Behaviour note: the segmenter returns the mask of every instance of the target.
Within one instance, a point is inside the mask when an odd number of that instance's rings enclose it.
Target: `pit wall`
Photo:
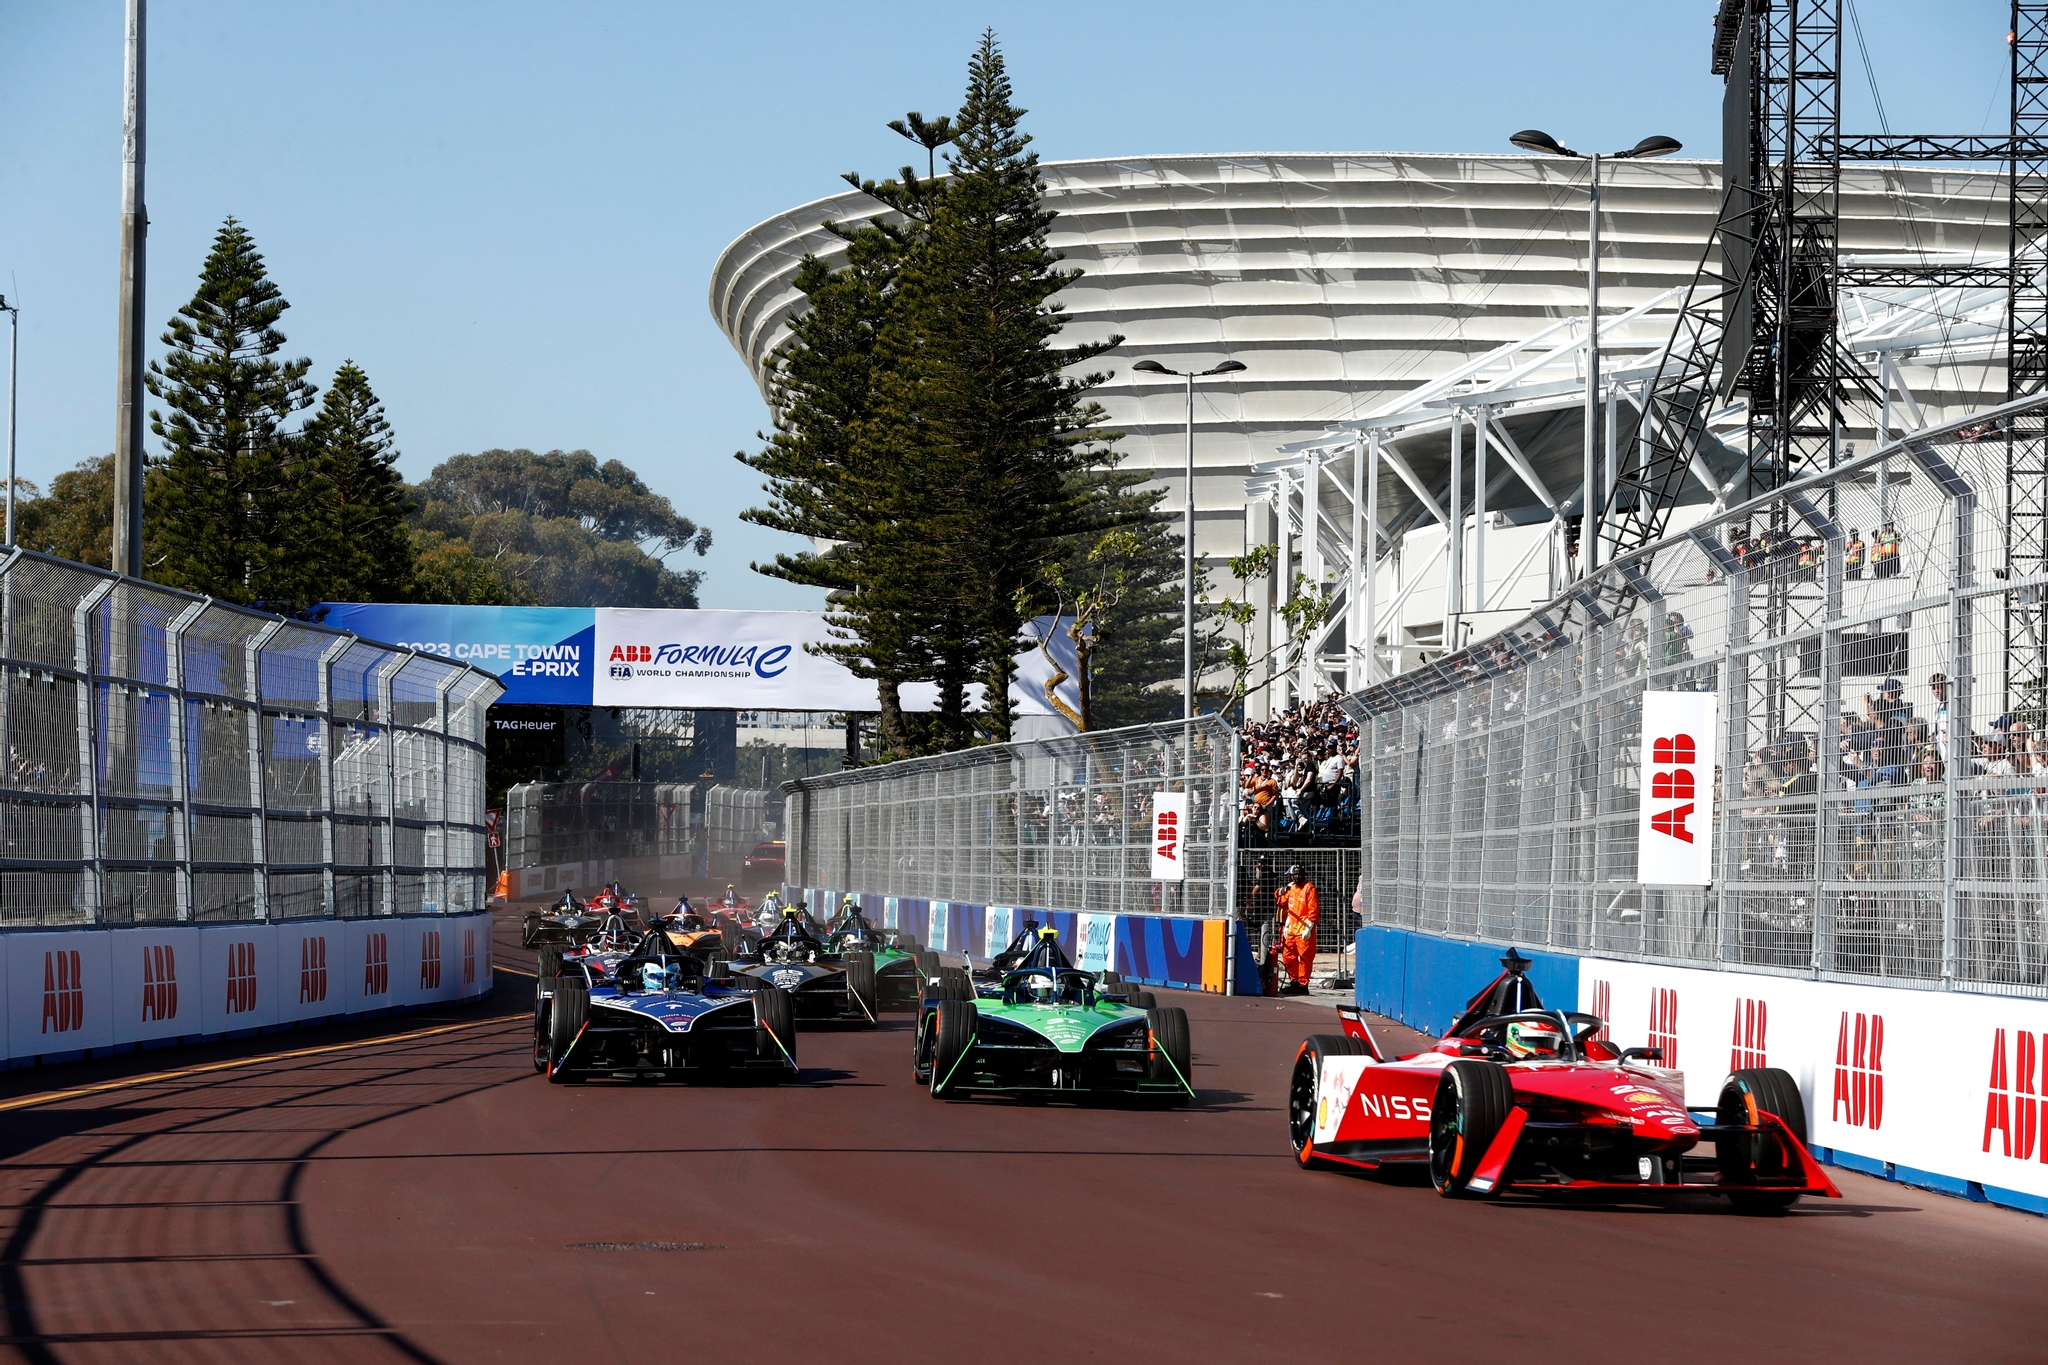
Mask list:
[[[1080,913],[864,894],[858,896],[865,917],[879,927],[905,929],[931,950],[988,959],[1006,948],[1028,918],[1055,929],[1062,946],[1078,967],[1090,971],[1113,970],[1128,979],[1150,985],[1215,993],[1259,994],[1257,968],[1248,938],[1238,922],[1219,918]],[[827,922],[836,915],[844,894],[838,890],[787,888],[787,899],[804,904],[814,918]]]
[[[1858,985],[1526,951],[1536,961],[1529,974],[1546,1006],[1572,1005],[1609,1021],[1610,1035],[1622,1045],[1664,1047],[1666,1065],[1685,1071],[1688,1104],[1713,1105],[1730,1070],[1779,1066],[1798,1080],[1817,1157],[1828,1163],[1971,1199],[2048,1215],[2048,1002],[2010,997]],[[1357,1003],[1431,1035],[1440,1034],[1473,993],[1499,973],[1504,947],[1369,925],[1357,932]]]
[[[491,915],[472,915],[81,929],[0,934],[0,1004],[0,1053],[9,1069],[101,1056],[141,1048],[186,1044],[481,998],[492,990]]]

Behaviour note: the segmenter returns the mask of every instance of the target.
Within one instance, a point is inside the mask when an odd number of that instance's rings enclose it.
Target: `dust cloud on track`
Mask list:
[[[910,1082],[908,1016],[886,1016],[882,1030],[802,1033],[803,1082],[774,1088],[548,1086],[530,1066],[530,979],[504,972],[484,1005],[4,1077],[0,1104],[51,1090],[111,1087],[0,1113],[1,1356],[32,1361],[442,1362],[667,1359],[892,1361],[939,1352],[957,1359],[1235,1360],[1265,1352],[1293,1362],[1523,1360],[2039,1360],[2045,1221],[1837,1172],[1846,1200],[1807,1202],[1782,1219],[1741,1219],[1707,1196],[1674,1208],[1448,1203],[1414,1180],[1298,1171],[1286,1149],[1283,1104],[1292,1051],[1304,1033],[1336,1030],[1328,1011],[1295,1003],[1188,996],[1201,1103],[1183,1112],[932,1100]],[[531,967],[501,917],[499,964]]]

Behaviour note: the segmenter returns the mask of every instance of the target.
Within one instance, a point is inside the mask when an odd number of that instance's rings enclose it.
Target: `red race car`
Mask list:
[[[1601,1038],[1602,1021],[1591,1014],[1544,1009],[1526,975],[1530,962],[1511,950],[1501,976],[1474,997],[1448,1033],[1425,1052],[1387,1057],[1355,1007],[1339,1008],[1344,1033],[1309,1037],[1297,1053],[1287,1107],[1291,1142],[1303,1168],[1328,1163],[1372,1170],[1384,1164],[1426,1162],[1434,1186],[1445,1197],[1496,1197],[1504,1193],[1584,1192],[1649,1196],[1704,1192],[1725,1195],[1739,1212],[1782,1211],[1807,1194],[1841,1198],[1840,1192],[1808,1151],[1804,1105],[1793,1077],[1776,1067],[1738,1071],[1727,1077],[1715,1110],[1687,1109],[1682,1075],[1657,1066],[1659,1048],[1618,1048]],[[1702,1141],[1713,1143],[1711,1156],[1694,1152]]]

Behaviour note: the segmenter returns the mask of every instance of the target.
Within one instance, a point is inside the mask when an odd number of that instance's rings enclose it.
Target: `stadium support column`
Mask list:
[[[2048,236],[2048,158],[2041,150],[2048,141],[2048,3],[2015,2],[2012,7],[2011,84],[2008,316],[2008,400],[2028,397],[2048,390],[2048,271],[2040,255]],[[2048,426],[2039,412],[2024,412],[2007,422],[2008,574],[2022,578],[2038,574],[2048,565]],[[2004,687],[2011,710],[2038,725],[2048,705],[2048,655],[2041,644],[2045,616],[2040,601],[2009,593],[2005,598]]]
[[[1301,546],[1302,572],[1307,580],[1309,592],[1321,593],[1324,583],[1324,569],[1320,541],[1321,488],[1326,451],[1316,449],[1308,452],[1305,483],[1303,491]],[[1297,663],[1296,696],[1311,701],[1317,694],[1317,644],[1320,628],[1311,628],[1303,632],[1301,656]]]
[[[144,293],[147,219],[144,192],[146,87],[146,0],[127,0],[117,378],[117,425],[114,462],[115,500],[112,542],[112,569],[119,574],[140,576],[142,572],[142,502],[144,482],[143,401]]]
[[[1463,564],[1464,516],[1462,502],[1462,437],[1463,419],[1461,410],[1453,406],[1450,421],[1448,513],[1445,529],[1449,538],[1441,642],[1442,651],[1449,653],[1458,647],[1459,620],[1464,606],[1462,574]]]
[[[1376,592],[1380,529],[1378,515],[1378,475],[1380,459],[1380,431],[1374,430],[1362,453],[1366,462],[1365,509],[1366,536],[1362,599],[1362,637],[1364,653],[1364,680],[1368,686],[1377,680],[1377,613]]]
[[[1589,203],[1587,284],[1586,387],[1584,405],[1583,470],[1580,543],[1580,578],[1590,578],[1598,564],[1598,508],[1602,505],[1598,496],[1600,353],[1598,331],[1599,299],[1600,203],[1600,155],[1589,155]]]
[[[1365,559],[1363,489],[1364,465],[1366,457],[1365,442],[1361,436],[1353,445],[1349,494],[1351,513],[1349,553],[1350,570],[1346,593],[1346,638],[1348,659],[1345,674],[1346,691],[1356,692],[1363,685],[1361,661],[1363,585],[1370,573],[1369,562]]]
[[[1490,408],[1481,404],[1474,411],[1473,554],[1471,603],[1475,613],[1484,613],[1487,601],[1485,564],[1487,479],[1486,462]]]

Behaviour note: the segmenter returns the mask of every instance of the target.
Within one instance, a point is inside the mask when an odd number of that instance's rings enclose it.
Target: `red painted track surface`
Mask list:
[[[1740,1219],[1709,1198],[1677,1209],[1450,1203],[1412,1183],[1296,1170],[1285,1146],[1282,1094],[1294,1047],[1307,1031],[1336,1031],[1326,1012],[1294,1003],[1182,997],[1193,1022],[1200,1106],[1181,1113],[935,1102],[910,1084],[906,1019],[890,1016],[883,1031],[803,1034],[804,1083],[775,1089],[548,1087],[529,1067],[525,979],[504,974],[496,1001],[474,1008],[7,1077],[0,1104],[51,1089],[153,1079],[0,1113],[2,1355],[41,1361],[497,1361],[1014,1359],[1377,1361],[2041,1360],[2048,1222],[1842,1173],[1845,1201],[1811,1201],[1783,1219]],[[527,963],[500,930],[500,963]],[[262,1059],[180,1077],[167,1070]]]

